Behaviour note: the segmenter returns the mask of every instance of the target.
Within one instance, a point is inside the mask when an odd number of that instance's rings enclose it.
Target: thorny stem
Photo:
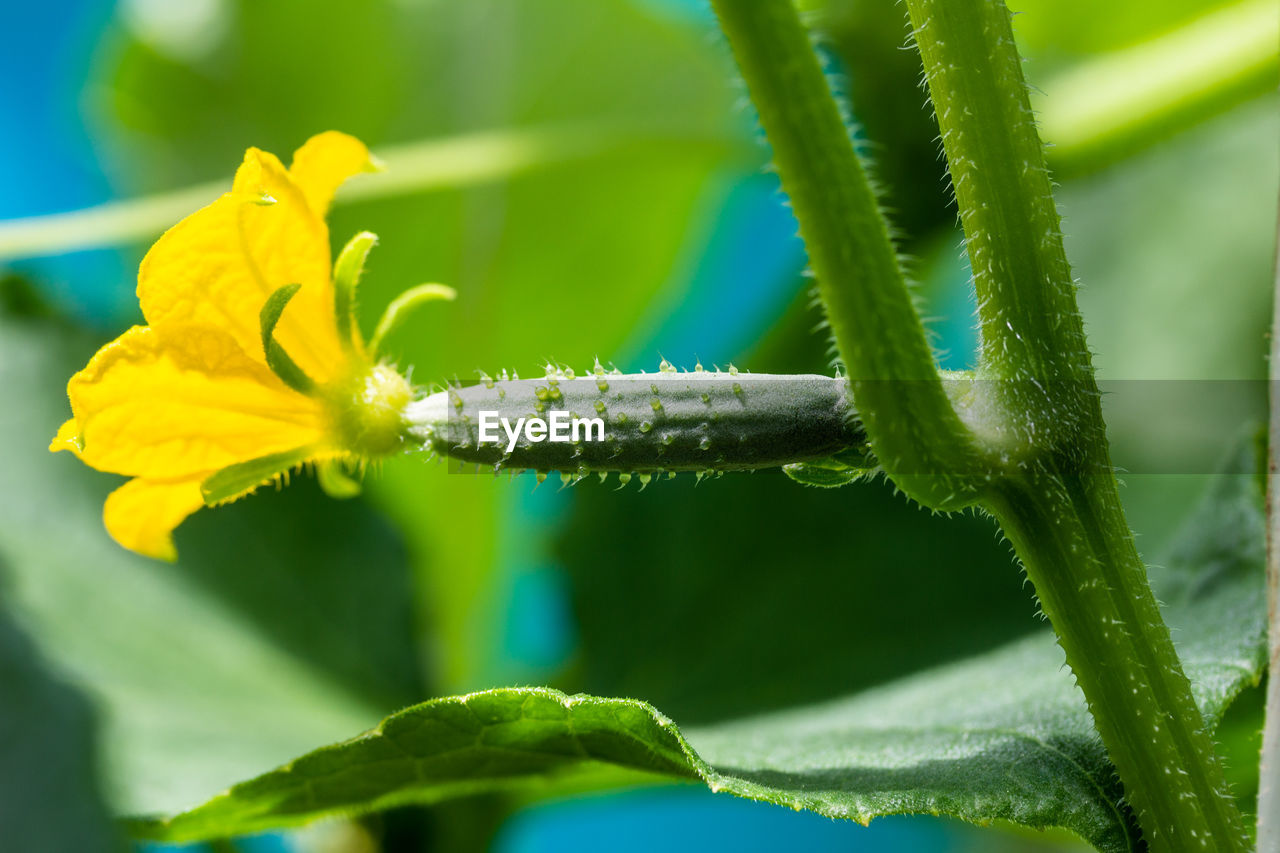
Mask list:
[[[1123,515],[1111,473],[1081,473],[1070,463],[1066,466],[1034,465],[1019,478],[1006,480],[986,504],[1014,546],[1033,583],[1043,612],[1049,617],[1111,757],[1152,850],[1248,850],[1242,819],[1228,792],[1213,746],[1189,687],[1127,528],[1114,524]]]
[[[969,434],[949,403],[891,242],[888,227],[800,20],[788,0],[716,0],[714,5],[765,128],[784,189],[794,208],[823,302],[868,435],[881,466],[907,494],[932,508],[951,509],[973,504],[978,492],[960,473],[980,467]]]
[[[1023,562],[1054,627],[1150,845],[1159,850],[1246,850],[1247,838],[1124,518],[1109,456],[1099,398],[1048,176],[1005,6],[998,0],[908,0],[965,228],[980,306],[982,362],[971,394],[956,397],[959,414],[927,378],[937,376],[872,193],[800,22],[789,0],[715,0],[716,9],[772,145],[784,187],[793,203],[840,351],[854,376],[854,398],[873,444],[893,482],[934,509],[978,500],[998,518]]]
[[[1150,587],[1122,508],[1110,460],[1100,402],[1041,145],[1033,119],[1007,8],[1001,0],[907,0],[965,229],[978,297],[983,343],[981,374],[999,379],[999,404],[1026,453],[1025,461],[1006,472],[986,504],[1009,535],[1053,625],[1150,845],[1157,850],[1247,850],[1243,820],[1227,789],[1220,764]]]

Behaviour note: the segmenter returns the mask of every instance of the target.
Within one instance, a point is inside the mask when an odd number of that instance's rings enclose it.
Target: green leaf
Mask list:
[[[377,728],[348,741],[312,752],[277,770],[235,787],[195,810],[168,820],[133,820],[132,829],[136,836],[158,840],[196,840],[259,830],[304,821],[329,812],[376,809],[507,788],[524,780],[569,775],[600,763],[675,779],[697,779],[707,771],[672,723],[647,704],[633,700],[572,696],[541,687],[492,690],[418,704],[386,718]]]
[[[426,702],[391,716],[377,728],[346,742],[320,749],[173,818],[134,821],[136,835],[162,840],[194,840],[300,822],[333,812],[357,812],[511,787],[527,782],[566,783],[579,776],[601,781],[600,764],[672,780],[700,779],[714,790],[860,822],[884,815],[906,813],[950,815],[981,824],[1000,819],[1031,827],[1064,826],[1107,853],[1138,849],[1116,777],[1051,634],[1042,631],[990,652],[830,703],[681,732],[665,716],[640,701],[567,695],[543,688],[501,689]],[[1234,696],[1261,677],[1265,652],[1262,515],[1256,478],[1237,474],[1221,478],[1157,577],[1199,707],[1215,727]]]

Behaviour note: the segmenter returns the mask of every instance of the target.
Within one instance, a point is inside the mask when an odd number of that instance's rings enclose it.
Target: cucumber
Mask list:
[[[831,457],[868,459],[865,434],[852,406],[846,379],[815,375],[748,374],[734,370],[678,372],[665,363],[657,374],[606,373],[598,365],[591,375],[579,377],[568,371],[553,368],[541,379],[489,378],[468,386],[450,387],[411,404],[407,411],[409,436],[440,456],[494,470],[559,471],[567,482],[594,473],[636,474],[645,482],[654,474],[688,471],[703,474],[797,465],[801,474],[807,462],[850,469]],[[532,440],[527,428],[530,423],[553,424],[576,419],[584,421],[575,441]],[[485,423],[506,422],[481,438],[482,413]]]

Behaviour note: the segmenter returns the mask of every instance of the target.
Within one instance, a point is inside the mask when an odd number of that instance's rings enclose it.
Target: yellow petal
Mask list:
[[[81,453],[80,428],[76,419],[72,418],[63,423],[54,439],[50,443],[49,448],[50,452],[56,452],[67,449],[79,457]]]
[[[148,323],[166,335],[170,328],[198,325],[218,327],[230,335],[247,355],[264,360],[258,314],[272,292],[285,285],[300,283],[301,289],[285,311],[276,329],[276,338],[301,368],[319,383],[332,379],[343,366],[343,355],[336,331],[328,229],[322,217],[313,212],[303,193],[273,155],[251,148],[236,175],[233,190],[175,225],[161,237],[144,258],[139,271],[138,295]]]
[[[198,479],[167,481],[133,479],[111,493],[104,504],[104,523],[108,532],[116,542],[128,549],[150,557],[170,561],[177,559],[171,534],[183,520],[204,505]]]
[[[304,194],[312,211],[321,218],[326,214],[335,191],[345,180],[359,173],[378,170],[366,146],[355,137],[335,131],[329,131],[312,137],[295,152],[289,172],[291,178]]]
[[[58,438],[77,434],[81,440],[80,458],[94,468],[154,479],[170,479],[210,472],[263,455],[322,442],[325,422],[320,402],[289,389],[263,365],[245,355],[230,335],[214,327],[170,327],[166,335],[148,327],[135,327],[99,351],[84,369],[71,378],[68,388],[76,427],[64,426]]]

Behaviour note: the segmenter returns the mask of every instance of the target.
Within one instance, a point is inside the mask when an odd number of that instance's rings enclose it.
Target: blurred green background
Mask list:
[[[65,380],[103,343],[140,318],[133,292],[137,260],[168,222],[112,207],[130,237],[62,252],[85,222],[23,219],[228,180],[248,144],[286,156],[314,132],[340,128],[387,152],[392,170],[329,217],[335,242],[368,228],[382,237],[361,287],[366,325],[407,285],[436,280],[457,287],[458,302],[413,318],[390,344],[420,382],[600,358],[625,370],[731,362],[759,372],[826,371],[831,363],[803,273],[804,255],[709,9],[694,0],[392,0],[354,4],[325,0],[82,0],[58,5],[10,4],[0,111],[0,263],[4,270],[0,347],[0,621],[0,824],[28,850],[107,850],[116,844],[106,814],[176,810],[423,698],[513,683],[646,699],[684,725],[827,699],[998,645],[1039,627],[1031,595],[991,522],[972,516],[932,518],[879,482],[833,492],[804,489],[775,472],[656,483],[642,493],[589,482],[561,492],[528,480],[455,475],[407,456],[370,475],[364,499],[333,503],[309,481],[194,517],[178,531],[179,564],[158,564],[119,550],[101,529],[101,501],[119,480],[43,450],[67,411]],[[1279,166],[1274,66],[1216,82],[1210,61],[1202,96],[1177,75],[1227,38],[1204,21],[1257,13],[1257,3],[1024,1],[1014,24],[1045,127],[1079,131],[1050,152],[1083,309],[1103,380],[1235,380],[1240,409],[1198,413],[1193,430],[1117,406],[1111,435],[1122,467],[1152,449],[1214,455],[1234,438],[1247,411],[1262,412]],[[475,849],[698,849],[709,837],[734,849],[891,850],[1074,849],[1069,841],[976,829],[932,818],[882,820],[868,829],[681,788],[591,796],[552,804],[498,797],[235,842],[244,851]],[[955,214],[901,7],[888,0],[808,2],[912,263],[945,366],[971,365],[973,299]],[[1205,484],[1200,469],[1129,475],[1125,495],[1143,553],[1156,553]],[[1225,728],[1238,790],[1247,803],[1261,703],[1246,695]],[[476,134],[499,144],[462,146],[455,173],[415,186],[412,167],[444,140]],[[1121,133],[1099,104],[1164,101],[1137,131]],[[1191,44],[1167,69],[1151,45]],[[12,235],[50,242],[34,256]],[[1082,78],[1096,67],[1136,71]]]

